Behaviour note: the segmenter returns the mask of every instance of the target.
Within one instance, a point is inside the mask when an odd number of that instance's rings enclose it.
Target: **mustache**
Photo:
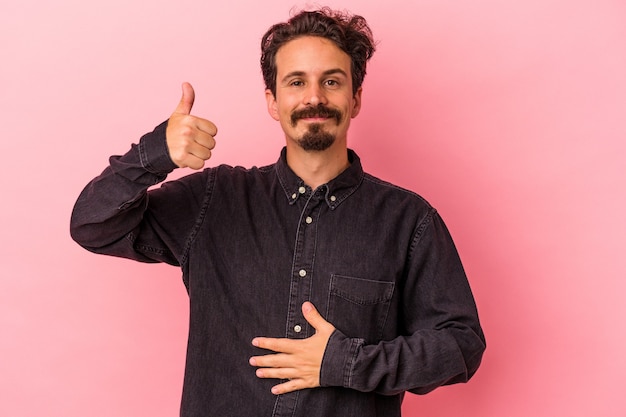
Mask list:
[[[303,109],[294,111],[291,115],[291,122],[294,126],[299,119],[308,118],[332,118],[336,120],[337,124],[341,122],[343,115],[341,111],[327,107],[322,104],[312,107],[307,107]]]

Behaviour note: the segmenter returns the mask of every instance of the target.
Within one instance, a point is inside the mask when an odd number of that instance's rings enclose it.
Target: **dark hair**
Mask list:
[[[294,39],[305,36],[317,36],[331,40],[343,51],[350,56],[353,87],[353,94],[355,94],[362,84],[366,73],[366,63],[372,56],[375,50],[375,46],[371,30],[363,17],[329,9],[323,8],[316,11],[303,11],[294,16],[286,22],[273,25],[262,38],[261,47],[262,52],[260,62],[266,88],[276,95],[276,79],[277,71],[275,59],[277,52],[281,46]]]

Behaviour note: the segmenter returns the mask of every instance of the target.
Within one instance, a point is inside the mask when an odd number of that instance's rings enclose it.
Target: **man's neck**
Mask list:
[[[335,178],[349,166],[348,153],[345,145],[335,143],[328,149],[324,151],[306,151],[295,144],[287,143],[287,163],[294,173],[300,177],[305,183],[314,190],[321,185],[325,184]]]

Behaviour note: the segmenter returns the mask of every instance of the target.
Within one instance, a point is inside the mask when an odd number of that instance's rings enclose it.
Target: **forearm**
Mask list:
[[[409,336],[403,336],[371,345],[365,345],[362,339],[348,337],[336,330],[328,342],[321,370],[321,386],[340,386],[364,392],[374,392],[386,395],[392,395],[407,391],[419,394],[424,394],[442,385],[468,381],[477,369],[485,347],[483,336],[469,328],[425,330]]]
[[[397,292],[398,307],[389,314],[390,329],[383,341],[365,343],[349,328],[339,329],[330,338],[322,366],[321,385],[341,386],[367,392],[375,392],[389,395],[407,391],[422,394],[430,391],[441,385],[467,381],[476,372],[485,349],[485,341],[474,299],[459,257],[448,231],[440,217],[434,213],[416,227],[405,275],[400,279]]]
[[[127,257],[144,261],[151,261],[140,254],[134,254],[133,242],[143,219],[148,203],[147,189],[163,180],[175,167],[168,156],[165,140],[165,122],[152,132],[143,136],[138,145],[133,145],[130,151],[124,155],[111,157],[109,166],[86,186],[75,204],[71,219],[70,229],[73,239],[82,246],[91,251]]]

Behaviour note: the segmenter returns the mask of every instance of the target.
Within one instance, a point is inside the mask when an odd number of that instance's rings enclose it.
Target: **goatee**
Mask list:
[[[335,141],[335,136],[323,130],[323,124],[319,123],[314,123],[309,125],[309,130],[297,141],[304,151],[322,151],[328,149]],[[291,123],[294,128],[300,119],[307,118],[333,118],[338,126],[344,117],[341,111],[327,107],[323,104],[318,104],[320,105],[305,108],[292,113],[291,118]]]
[[[316,123],[310,125],[308,130],[298,141],[298,143],[303,150],[308,151],[323,151],[329,148],[335,141],[335,136],[323,130],[323,125]]]

